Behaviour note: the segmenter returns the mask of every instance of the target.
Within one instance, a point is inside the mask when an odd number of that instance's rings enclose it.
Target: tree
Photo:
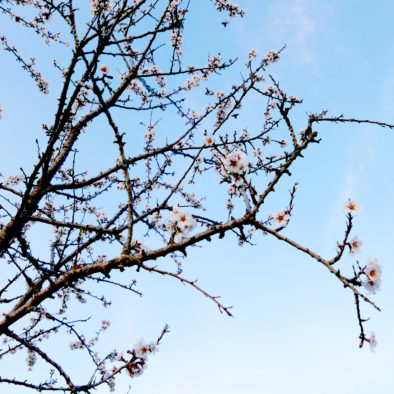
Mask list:
[[[18,1],[2,0],[0,6],[3,16],[34,32],[48,44],[59,47],[59,54],[54,66],[61,76],[54,115],[37,138],[38,157],[33,167],[3,180],[0,186],[2,192],[0,250],[6,274],[2,279],[1,302],[9,307],[0,324],[6,347],[1,354],[4,359],[20,349],[28,352],[27,363],[32,368],[38,359],[47,369],[40,382],[27,381],[22,377],[1,377],[0,381],[43,391],[90,392],[104,383],[113,389],[116,377],[124,371],[133,377],[142,372],[149,354],[154,352],[167,330],[166,326],[155,343],[142,343],[100,357],[94,349],[100,335],[110,323],[105,320],[91,341],[84,334],[83,321],[73,319],[74,306],[71,295],[83,304],[98,300],[105,306],[110,302],[100,294],[107,285],[121,287],[134,294],[138,293],[126,275],[113,279],[117,272],[146,271],[173,278],[192,287],[206,296],[224,313],[231,316],[231,310],[193,280],[183,277],[181,261],[192,247],[233,235],[240,244],[251,243],[256,231],[272,236],[319,262],[354,294],[360,333],[360,347],[366,340],[373,346],[376,339],[365,335],[359,301],[376,306],[365,292],[373,293],[380,287],[381,267],[374,259],[365,266],[356,264],[353,272],[344,274],[336,267],[346,251],[355,254],[359,251],[360,241],[351,237],[353,219],[359,207],[355,199],[346,200],[344,208],[348,219],[345,233],[333,258],[325,259],[282,233],[293,216],[296,185],[290,190],[287,207],[268,215],[262,210],[267,200],[310,146],[320,141],[316,128],[322,122],[367,123],[394,128],[390,124],[328,115],[326,111],[308,115],[301,133],[296,131],[290,113],[302,100],[285,93],[269,71],[269,66],[279,60],[282,50],[270,51],[260,60],[254,50],[250,51],[241,77],[230,86],[218,89],[213,81],[237,63],[234,59],[223,60],[221,55],[208,56],[207,62],[196,66],[184,64],[182,46],[189,4],[179,1],[94,1],[78,6],[70,0],[65,2],[40,0]],[[68,373],[53,347],[61,345],[52,340],[63,331],[73,334],[71,350],[80,349],[87,353],[91,362],[91,377],[82,383]],[[50,86],[33,58],[27,61],[6,37],[1,36],[2,43],[33,79],[42,93],[48,94]],[[251,94],[260,97],[265,121],[259,130],[243,129],[242,105]],[[238,6],[225,0],[215,0],[214,7],[226,17],[241,17],[245,14]],[[107,145],[106,155],[90,163],[88,159],[99,133]],[[47,251],[41,251],[34,233],[47,227],[54,232]],[[207,103],[203,111],[195,111],[190,97],[203,96]],[[205,205],[219,195],[225,205],[205,210]],[[201,183],[214,179],[217,185],[214,190],[201,189]],[[145,130],[142,140],[135,132],[140,117]],[[175,269],[166,269],[167,259],[175,261]]]

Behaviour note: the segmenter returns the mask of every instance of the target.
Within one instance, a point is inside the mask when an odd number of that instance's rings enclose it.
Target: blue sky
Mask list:
[[[393,288],[394,274],[392,253],[394,212],[393,152],[394,133],[374,126],[325,124],[318,127],[321,143],[312,147],[293,169],[293,176],[279,188],[276,196],[267,202],[267,213],[283,208],[287,200],[287,191],[295,181],[299,182],[294,216],[284,234],[328,258],[334,255],[336,242],[344,233],[345,219],[341,203],[350,196],[356,198],[364,208],[356,218],[353,233],[364,241],[360,262],[365,262],[367,258],[377,258],[383,266],[383,287],[373,298],[382,309],[381,314],[362,304],[363,316],[372,318],[366,325],[366,332],[375,331],[379,342],[375,353],[358,348],[358,327],[353,295],[315,261],[268,237],[257,235],[255,247],[238,248],[236,240],[228,238],[192,251],[184,265],[184,275],[191,279],[199,278],[199,284],[210,293],[221,295],[224,305],[234,305],[234,319],[221,315],[214,304],[200,294],[170,278],[161,278],[145,273],[129,272],[130,278],[136,277],[144,298],[126,297],[115,289],[112,294],[113,306],[110,310],[97,310],[98,319],[107,318],[114,322],[103,340],[102,346],[121,347],[126,337],[132,345],[141,335],[147,340],[155,339],[166,322],[172,331],[165,337],[158,353],[152,357],[143,376],[132,381],[125,375],[119,382],[116,393],[126,393],[130,384],[137,394],[230,394],[244,392],[250,394],[303,394],[307,393],[332,394],[392,394],[394,385],[392,374],[394,339],[394,292]],[[281,0],[270,2],[247,0],[238,3],[247,10],[247,18],[234,20],[224,29],[220,24],[224,17],[216,17],[193,0],[185,37],[186,47],[196,55],[220,51],[224,56],[241,58],[233,70],[214,82],[231,87],[231,78],[237,78],[249,49],[255,48],[261,56],[268,50],[286,46],[280,61],[269,70],[288,93],[304,99],[304,103],[295,114],[295,124],[301,128],[305,125],[306,113],[328,109],[331,114],[394,123],[394,23],[394,5],[393,1]],[[33,148],[26,143],[34,141],[40,123],[52,115],[47,106],[54,105],[55,95],[42,98],[35,92],[33,84],[3,51],[0,55],[0,104],[4,109],[0,130],[3,140],[0,158],[0,172],[8,174],[28,162]],[[261,112],[252,99],[244,109],[251,128],[258,123]],[[345,270],[355,261],[347,256],[341,263]],[[23,393],[28,391],[6,388],[8,393]],[[75,360],[69,359],[70,368],[77,368]],[[196,97],[195,105],[202,105]]]

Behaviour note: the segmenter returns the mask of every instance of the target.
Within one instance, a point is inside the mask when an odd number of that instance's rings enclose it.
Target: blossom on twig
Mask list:
[[[374,260],[369,259],[364,274],[366,275],[366,279],[363,281],[363,285],[371,294],[375,294],[377,290],[379,290],[381,286],[381,282],[382,268],[380,264],[378,263],[377,259],[372,259]]]
[[[274,220],[274,225],[281,227],[286,226],[289,220],[290,220],[290,216],[286,210],[279,210],[278,212],[272,213],[268,217]]]
[[[362,209],[362,206],[358,204],[357,200],[350,198],[345,202],[343,210],[346,214],[350,214],[353,217],[357,215],[359,210]]]
[[[230,152],[226,157],[224,163],[226,170],[230,173],[237,174],[241,174],[246,172],[248,164],[249,163],[244,152],[237,150],[236,151]]]
[[[362,241],[357,238],[359,237],[356,236],[350,241],[349,245],[350,249],[349,254],[352,255],[360,254],[361,250],[360,250],[362,243]]]

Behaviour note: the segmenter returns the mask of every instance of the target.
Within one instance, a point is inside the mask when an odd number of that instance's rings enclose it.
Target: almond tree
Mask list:
[[[380,310],[369,297],[381,285],[381,267],[375,259],[366,265],[356,263],[347,274],[335,267],[346,251],[356,255],[362,243],[356,236],[350,239],[353,221],[359,207],[357,201],[349,198],[344,207],[348,225],[333,257],[323,257],[283,233],[294,213],[295,184],[290,192],[288,205],[271,214],[264,211],[264,204],[284,178],[290,176],[293,163],[304,155],[310,146],[320,142],[316,128],[320,122],[364,122],[392,128],[390,124],[328,115],[326,111],[307,115],[304,129],[296,131],[290,112],[303,101],[286,93],[268,71],[271,64],[279,60],[282,49],[268,51],[261,59],[252,49],[243,60],[225,59],[219,54],[200,59],[199,65],[184,65],[183,39],[190,3],[182,0],[64,0],[0,0],[1,17],[27,28],[46,44],[60,49],[62,55],[53,63],[59,77],[55,85],[62,87],[55,99],[57,108],[50,123],[37,132],[37,158],[34,167],[1,179],[0,232],[0,252],[2,268],[0,302],[8,308],[0,320],[0,331],[3,341],[0,356],[4,362],[16,352],[24,351],[29,369],[40,359],[42,380],[28,381],[21,370],[13,376],[0,376],[0,382],[41,391],[90,392],[103,384],[114,390],[116,377],[123,372],[133,377],[141,373],[150,354],[155,352],[167,328],[151,343],[140,342],[133,347],[125,341],[125,348],[101,356],[94,350],[99,336],[110,324],[104,320],[93,339],[85,338],[83,321],[73,321],[73,296],[83,304],[99,300],[105,307],[110,303],[102,294],[108,285],[120,287],[135,295],[134,282],[111,280],[113,272],[146,271],[185,283],[210,299],[224,313],[231,316],[231,309],[182,274],[181,261],[193,246],[201,245],[203,241],[217,242],[231,232],[241,244],[250,243],[256,231],[272,236],[318,262],[354,296],[360,333],[360,348],[366,340],[373,347],[376,343],[374,336],[366,337],[360,310],[361,300]],[[70,375],[62,364],[61,345],[53,339],[64,331],[75,337],[68,348],[84,350],[90,358],[91,377],[85,381]],[[13,38],[0,35],[3,47],[23,68],[44,95],[52,88],[44,77],[47,70],[37,70],[35,58],[26,59],[13,44]],[[98,128],[108,137],[108,155],[114,164],[88,170],[84,166],[90,153],[80,146],[82,138],[94,145]],[[241,122],[243,101],[250,95],[260,99],[264,122],[259,129],[245,129]],[[245,12],[229,0],[201,1],[200,7],[214,8],[226,18],[243,17]],[[230,67],[242,68],[242,77],[220,90],[214,89],[209,82]],[[38,254],[32,235],[36,226],[47,226],[54,235]],[[206,102],[203,112],[192,108],[187,99],[202,92]],[[223,202],[213,213],[204,209],[204,201],[219,195]],[[217,190],[205,190],[200,185],[205,176],[217,180]],[[140,139],[135,114],[141,117],[145,132]],[[174,260],[174,269],[169,271],[160,265],[167,260]],[[174,126],[170,129],[159,122],[163,118],[172,119]]]

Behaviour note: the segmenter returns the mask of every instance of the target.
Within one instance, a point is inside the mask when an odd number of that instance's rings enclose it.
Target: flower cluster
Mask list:
[[[381,266],[376,259],[369,259],[366,267],[364,271],[366,278],[363,282],[363,286],[372,294],[375,294],[377,290],[379,290],[381,286],[381,282],[382,268]]]
[[[169,7],[173,7],[173,9],[181,3],[181,0],[171,0],[171,3],[170,1]]]
[[[196,224],[196,219],[189,213],[184,210],[178,206],[174,206],[170,212],[168,222],[166,228],[170,231],[175,231],[175,234],[181,238],[187,237],[189,233],[193,230]]]
[[[137,359],[129,363],[126,368],[128,373],[129,373],[130,377],[134,377],[142,374],[147,365],[147,359],[150,354],[155,354],[158,350],[157,343],[152,342],[148,344],[145,342],[143,338],[140,338],[135,345],[133,351],[127,351],[128,354],[133,354]],[[126,361],[121,354],[118,358],[118,362],[119,361],[127,362]]]
[[[224,161],[224,165],[227,172],[233,174],[243,174],[246,172],[249,162],[246,157],[246,154],[242,151],[238,150],[228,153]]]
[[[233,3],[228,0],[215,0],[215,5],[217,9],[220,13],[224,11],[229,13],[228,14],[230,18],[234,18],[237,15],[241,15],[239,16],[244,17],[246,13],[245,11],[240,9],[238,4]]]
[[[216,108],[216,121],[215,126],[217,127],[221,125],[225,120],[227,116],[229,108],[231,107],[231,100],[227,99],[222,99],[223,95],[224,97],[224,92],[220,91],[215,93],[215,97],[219,98],[219,103]]]
[[[273,63],[277,62],[280,58],[280,56],[278,52],[274,50],[269,50],[266,54],[264,58],[264,64],[268,65],[269,63]]]
[[[69,345],[71,350],[74,350],[83,349],[84,347],[83,343],[80,341],[74,341],[76,342],[71,342]]]
[[[185,91],[189,91],[190,90],[194,87],[196,87],[200,86],[200,81],[202,78],[202,76],[195,74],[190,78],[186,79],[185,84]]]
[[[257,51],[255,49],[251,49],[248,54],[248,59],[250,60],[256,57],[257,55]]]
[[[239,196],[237,195],[241,194],[245,193],[245,183],[241,176],[237,175],[235,175],[231,177],[230,184],[227,192],[228,192],[229,195]]]
[[[111,2],[108,0],[90,0],[91,4],[91,14],[94,15],[98,15],[101,13],[109,13],[112,8]]]
[[[158,350],[157,344],[153,342],[149,344],[145,343],[144,339],[140,338],[137,342],[134,347],[134,352],[136,356],[136,357],[140,358],[145,359],[147,358],[149,354],[155,354]]]
[[[179,30],[174,30],[176,31],[173,31],[170,37],[170,41],[171,45],[175,48],[180,48],[183,42],[183,38]],[[179,49],[178,52],[179,54]]]
[[[103,331],[107,330],[110,325],[110,321],[106,320],[102,320],[101,325],[101,330]]]
[[[32,369],[32,368],[35,364],[37,360],[37,356],[36,352],[30,349],[27,352],[26,362],[29,368],[28,369],[30,372]]]

